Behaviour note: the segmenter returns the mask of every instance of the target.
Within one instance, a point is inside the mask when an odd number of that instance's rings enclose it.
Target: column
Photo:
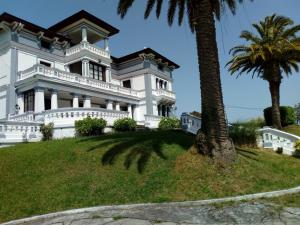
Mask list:
[[[34,106],[35,113],[39,113],[45,110],[44,92],[44,89],[39,87],[35,89],[35,100],[34,98],[35,102]]]
[[[156,77],[156,89],[159,89],[159,81]]]
[[[73,95],[73,108],[79,108],[79,95],[75,93],[71,94]]]
[[[89,96],[84,96],[84,100],[83,107],[86,108],[91,108],[91,97]]]
[[[82,76],[84,77],[88,77],[89,75],[89,60],[85,59],[83,59],[82,62]]]
[[[107,100],[106,103],[107,103],[106,108],[108,110],[113,110],[113,101],[109,100]]]
[[[51,90],[51,110],[59,108],[58,107],[58,91],[56,90]]]
[[[129,118],[132,118],[132,108],[131,104],[129,104],[127,105],[129,114]]]
[[[87,42],[87,29],[84,25],[81,29],[82,35],[82,42]]]
[[[109,47],[108,38],[107,36],[105,39],[104,37],[104,49],[105,51],[109,51]]]
[[[24,97],[23,93],[19,93],[17,97],[17,104],[18,110],[18,114],[23,114],[24,112]]]
[[[118,102],[116,102],[116,110],[119,111],[120,111],[120,103]]]
[[[105,81],[110,83],[111,81],[111,69],[108,65],[108,67],[106,67],[105,74]]]

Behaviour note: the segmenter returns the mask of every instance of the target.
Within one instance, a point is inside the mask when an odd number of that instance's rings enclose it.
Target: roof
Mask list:
[[[36,33],[40,32],[44,32],[44,35],[47,37],[52,38],[57,37],[61,40],[65,40],[69,41],[69,38],[65,37],[61,35],[37,25],[12,15],[6,12],[4,12],[4,13],[0,15],[0,22],[5,21],[9,23],[16,22],[22,23],[24,26],[24,28],[32,32]]]
[[[154,55],[156,59],[160,59],[163,61],[161,62],[166,62],[170,65],[174,66],[177,70],[180,66],[162,55],[150,48],[145,48],[145,49],[135,52],[119,58],[113,57],[112,58],[114,62],[119,63],[125,62],[130,60],[133,59],[137,58],[142,54],[152,54]]]
[[[92,22],[93,23],[106,30],[109,31],[109,36],[111,36],[118,33],[119,31],[118,29],[100,19],[93,15],[83,10],[80,11],[67,18],[48,28],[50,30],[54,32],[57,32],[63,28],[67,26],[80,20],[81,19],[85,19]]]

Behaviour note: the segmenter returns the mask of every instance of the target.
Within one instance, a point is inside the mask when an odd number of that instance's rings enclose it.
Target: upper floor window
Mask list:
[[[103,81],[105,81],[105,67],[102,66],[98,64],[94,63],[91,63],[90,61],[89,68],[89,77],[95,79]]]
[[[51,67],[51,63],[50,63],[43,61],[38,62],[42,65],[43,65],[47,67]]]
[[[124,81],[123,82],[123,87],[130,88],[131,88],[131,81],[130,80],[126,80]]]
[[[41,40],[41,46],[42,48],[50,50],[51,48],[51,43],[47,41],[43,40]]]

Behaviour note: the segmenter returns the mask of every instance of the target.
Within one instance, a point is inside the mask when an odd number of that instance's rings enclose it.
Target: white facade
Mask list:
[[[54,122],[55,138],[70,136],[74,136],[74,122],[88,116],[103,118],[107,120],[110,127],[117,118],[131,117],[136,120],[139,125],[156,128],[160,117],[171,115],[176,98],[172,88],[173,84],[172,71],[179,66],[153,50],[149,48],[118,58],[112,57],[109,49],[108,38],[120,31],[89,13],[81,11],[47,29],[32,24],[6,13],[0,15],[0,144],[13,137],[8,134],[15,130],[16,140],[23,140],[25,136],[25,126],[29,130],[33,129],[37,140],[40,134],[36,133],[40,124]],[[103,48],[99,47],[102,42]]]
[[[258,140],[258,144],[260,147],[272,149],[275,151],[279,149],[277,148],[282,148],[283,152],[281,153],[288,155],[293,155],[295,151],[295,145],[296,141],[300,140],[300,137],[286,132],[268,127],[263,128],[258,131],[260,132],[260,136]]]
[[[198,131],[201,127],[201,118],[195,116],[188,113],[182,113],[181,118],[181,125],[183,130],[190,133],[195,134],[197,134]]]

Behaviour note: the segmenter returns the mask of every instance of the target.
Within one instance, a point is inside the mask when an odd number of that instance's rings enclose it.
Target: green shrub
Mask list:
[[[296,114],[294,108],[289,106],[281,106],[280,109],[281,125],[284,127],[290,125],[295,124],[296,118]],[[272,107],[267,107],[269,108],[264,109],[264,116],[266,123],[267,126],[272,126]]]
[[[235,123],[230,127],[229,131],[229,135],[230,137],[233,141],[235,145],[242,146],[256,147],[257,145],[258,129],[260,128],[261,124],[262,123],[257,123],[257,120],[255,123],[255,120],[250,120],[250,121],[242,123]]]
[[[299,140],[295,142],[295,149],[300,151],[300,140]]]
[[[81,120],[75,121],[75,127],[76,135],[79,136],[96,136],[102,134],[104,129],[105,128],[107,124],[106,120],[105,120],[101,118],[92,118],[88,116],[87,118]]]
[[[172,117],[164,117],[160,120],[159,125],[159,129],[164,130],[180,128],[180,120],[176,119],[178,118]]]
[[[40,128],[40,132],[41,132],[43,136],[42,139],[44,141],[48,140],[52,140],[53,136],[53,132],[54,124],[52,123],[48,123],[50,124],[45,125],[47,124],[42,124]]]
[[[136,121],[130,118],[125,118],[116,120],[115,121],[113,126],[116,131],[134,131],[136,129],[137,125]]]

